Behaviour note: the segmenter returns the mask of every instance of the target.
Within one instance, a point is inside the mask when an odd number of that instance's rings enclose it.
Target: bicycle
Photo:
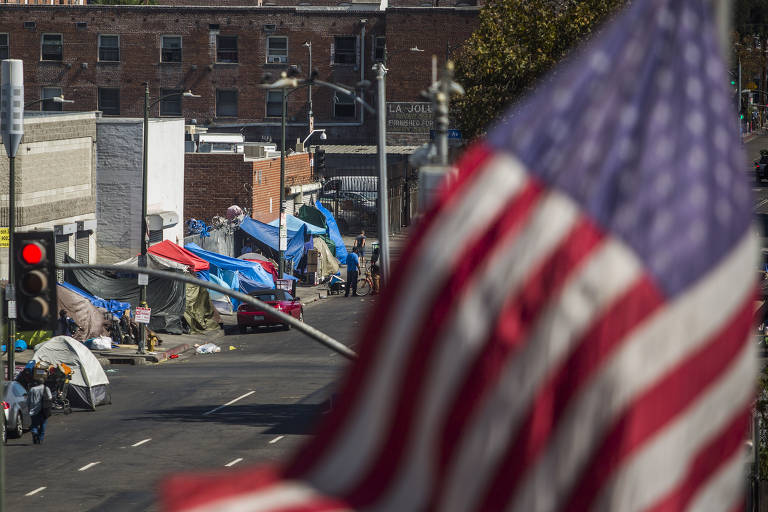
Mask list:
[[[371,273],[369,268],[367,269],[364,276],[360,277],[357,282],[357,295],[364,296],[368,295],[371,291],[373,287],[373,282]]]

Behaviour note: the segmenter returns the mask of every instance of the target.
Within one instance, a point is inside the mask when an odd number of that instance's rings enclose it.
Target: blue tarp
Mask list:
[[[241,223],[240,228],[255,239],[256,243],[265,255],[275,260],[279,259],[278,238],[278,228],[255,220],[249,217],[245,217]],[[292,232],[289,229],[288,236],[287,250],[284,253],[286,259],[292,259],[294,269],[296,268],[304,253],[304,248],[306,229],[304,224],[298,231]]]
[[[306,222],[292,215],[288,214],[286,216],[286,225],[289,233],[299,231],[302,226],[306,226],[307,231],[312,235],[321,234],[326,234],[326,229]],[[267,225],[277,227],[279,218],[271,222]]]
[[[341,264],[346,264],[346,259],[348,254],[336,222],[331,212],[324,207],[322,205],[318,200],[315,204],[315,206],[325,217],[328,228],[328,234],[331,240],[335,244],[336,250],[335,255]]]
[[[106,310],[119,318],[122,318],[123,312],[131,307],[130,303],[113,300],[108,300],[96,297],[81,289],[67,282],[59,282],[58,285],[66,288],[86,298],[95,306]]]

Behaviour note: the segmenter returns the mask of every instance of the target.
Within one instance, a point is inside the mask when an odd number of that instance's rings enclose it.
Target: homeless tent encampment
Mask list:
[[[341,264],[345,264],[348,253],[340,233],[338,226],[332,213],[327,209],[318,201],[315,204],[316,209],[323,214],[326,220],[328,235],[335,245],[335,255]]]
[[[322,269],[322,277],[336,274],[339,270],[339,264],[335,256],[325,242],[324,238],[318,237],[313,237],[314,249],[318,251],[320,262],[319,268]]]
[[[36,363],[41,362],[57,365],[63,363],[70,367],[73,371],[68,388],[67,396],[72,406],[95,410],[96,406],[111,403],[111,394],[109,381],[103,369],[96,358],[88,348],[80,342],[68,336],[57,336],[36,346],[33,359]]]
[[[79,328],[72,336],[81,341],[101,336],[109,336],[109,328],[111,323],[106,314],[106,310],[100,309],[93,305],[86,296],[71,289],[72,285],[65,286],[64,284],[58,282],[57,291],[57,311],[65,310],[70,318],[72,318]]]
[[[278,238],[278,227],[257,221],[249,217],[245,217],[239,226],[244,232],[252,237],[254,241],[254,245],[258,247],[261,252],[275,261],[279,260]],[[285,258],[293,261],[293,268],[296,269],[304,252],[306,232],[306,224],[302,223],[300,229],[295,232],[288,231],[288,236],[287,247],[284,253]]]
[[[180,334],[184,333],[183,320],[186,304],[185,286],[183,282],[150,276],[147,288],[147,301],[152,311],[149,326],[152,331]],[[117,274],[88,269],[65,270],[65,281],[93,295],[130,303],[134,308],[139,304],[140,292],[136,275],[131,273]],[[155,268],[168,269],[164,265],[152,263],[156,255],[149,254],[148,263]],[[65,263],[75,262],[65,254]]]

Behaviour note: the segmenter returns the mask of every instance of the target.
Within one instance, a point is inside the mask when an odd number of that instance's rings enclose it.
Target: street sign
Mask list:
[[[454,129],[448,129],[447,132],[447,138],[450,139],[456,139],[458,140],[462,139],[462,135],[460,130]],[[437,132],[434,130],[430,130],[430,139],[434,140],[436,136]]]
[[[138,323],[148,324],[150,321],[151,312],[151,308],[140,307],[136,307],[135,312],[135,321]]]
[[[9,300],[7,304],[8,306],[7,312],[9,320],[10,319],[16,319],[17,317],[17,312],[16,301],[14,300]]]
[[[279,236],[279,251],[287,251],[287,234],[286,215],[284,211],[280,213],[281,221]]]
[[[9,246],[9,228],[5,227],[6,228],[0,228],[0,248],[8,248]]]
[[[144,286],[148,285],[149,278],[148,274],[139,273],[138,276],[138,285],[140,286]]]
[[[276,282],[276,288],[284,290],[290,292],[292,291],[292,281],[288,279],[277,279]]]

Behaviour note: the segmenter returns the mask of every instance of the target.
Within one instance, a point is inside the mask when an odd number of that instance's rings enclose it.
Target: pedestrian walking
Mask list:
[[[379,251],[379,247],[375,246],[373,250],[370,265],[372,281],[372,294],[375,295],[379,293],[380,287],[380,272],[379,259],[380,255]]]
[[[33,387],[31,387],[28,393],[28,401],[29,411],[31,418],[31,430],[34,444],[42,444],[44,438],[47,420],[51,416],[52,400],[52,395],[50,389],[45,385],[43,380],[38,379]]]
[[[359,258],[357,252],[358,248],[354,246],[352,252],[348,254],[346,261],[347,273],[347,277],[345,297],[348,297],[351,289],[353,296],[357,296],[357,284],[360,265]]]
[[[358,253],[360,261],[364,265],[365,257],[365,250],[366,240],[365,231],[361,230],[360,234],[355,238],[354,247],[352,248],[357,248]]]

